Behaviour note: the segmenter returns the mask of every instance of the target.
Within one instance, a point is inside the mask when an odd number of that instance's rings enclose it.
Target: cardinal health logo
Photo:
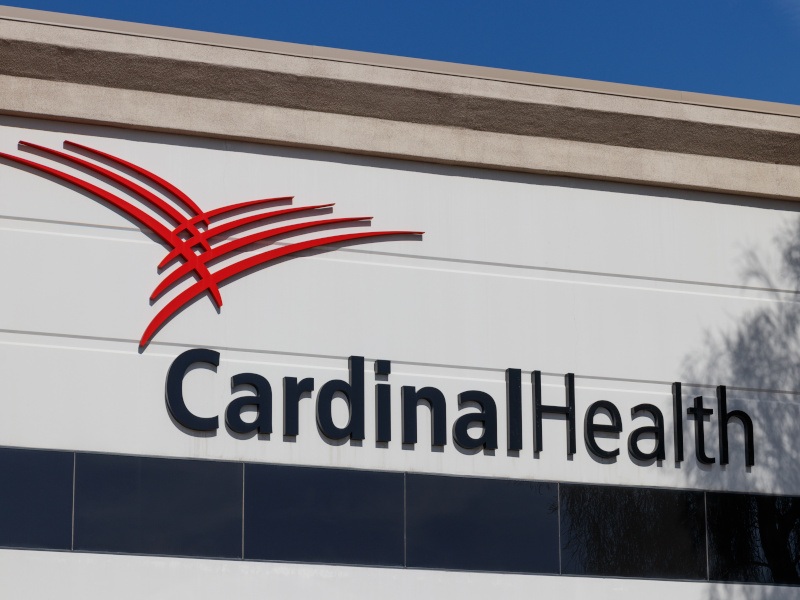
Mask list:
[[[168,252],[157,267],[164,277],[149,297],[154,303],[188,276],[193,276],[193,281],[164,305],[147,326],[139,342],[140,347],[146,346],[165,323],[196,298],[207,293],[218,309],[223,305],[219,287],[234,278],[279,259],[322,246],[338,245],[357,240],[403,236],[421,236],[423,232],[405,231],[360,231],[307,239],[247,254],[220,267],[214,266],[237,252],[251,251],[268,241],[307,233],[311,230],[321,230],[368,223],[372,217],[351,217],[303,220],[331,209],[333,203],[291,207],[292,197],[267,198],[242,202],[204,211],[186,194],[174,185],[144,168],[102,151],[69,141],[63,144],[73,154],[22,141],[20,148],[47,155],[124,189],[130,199],[136,198],[139,205],[79,177],[31,160],[0,152],[0,158],[50,176],[63,183],[77,187],[104,204],[122,211],[127,217],[159,239]],[[236,232],[262,226],[279,218],[282,224],[238,237],[231,237]],[[131,173],[148,187],[143,186],[131,177]],[[174,269],[163,271],[172,264],[178,264]]]

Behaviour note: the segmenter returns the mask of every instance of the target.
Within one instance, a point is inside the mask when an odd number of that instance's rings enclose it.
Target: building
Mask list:
[[[299,597],[552,597],[639,598],[794,598],[798,581],[798,399],[800,112],[798,107],[293,45],[2,7],[0,18],[0,242],[3,253],[0,338],[0,576],[4,598]]]

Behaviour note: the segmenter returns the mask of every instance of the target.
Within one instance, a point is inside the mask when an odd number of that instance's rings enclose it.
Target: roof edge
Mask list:
[[[292,43],[123,21],[0,5],[0,19],[166,40],[338,62],[359,64],[461,77],[626,97],[793,117],[800,117],[800,105],[739,98],[585,79],[439,61]]]

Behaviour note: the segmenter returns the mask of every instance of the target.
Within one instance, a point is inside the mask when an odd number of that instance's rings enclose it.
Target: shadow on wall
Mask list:
[[[776,238],[781,258],[780,269],[773,275],[752,250],[746,256],[746,284],[767,290],[768,300],[746,315],[729,331],[707,333],[705,347],[689,356],[685,362],[684,381],[728,385],[728,410],[741,407],[751,416],[756,434],[756,465],[749,471],[732,463],[725,475],[730,483],[744,483],[755,478],[763,485],[767,482],[776,494],[784,490],[797,490],[800,482],[800,468],[797,458],[800,451],[800,396],[797,392],[800,387],[800,223],[800,218]],[[707,495],[709,575],[711,580],[800,585],[800,498],[744,494],[715,494],[710,491]],[[746,597],[760,599],[797,597],[798,589],[753,586],[747,589]],[[707,388],[693,389],[687,385],[684,396],[684,407],[697,395],[706,395],[705,404],[717,412],[716,401]],[[730,591],[719,586],[712,586],[709,598],[730,598]],[[687,459],[693,459],[692,431],[685,429]],[[700,471],[693,470],[689,481],[700,489],[707,487],[700,478]],[[736,420],[729,425],[730,436],[742,429]],[[715,448],[716,431],[709,430],[711,447]],[[717,460],[714,469],[725,469]]]
[[[702,492],[645,488],[622,488],[614,486],[596,486],[576,484],[560,484],[560,532],[562,548],[561,561],[562,573],[588,576],[678,579],[685,580],[703,580],[706,576],[705,540],[703,533],[704,498]]]
[[[771,600],[800,597],[800,543],[800,499],[786,496],[800,489],[800,281],[800,218],[775,240],[781,252],[780,269],[772,276],[753,251],[746,256],[746,293],[760,295],[761,299],[727,331],[708,333],[704,346],[686,359],[683,376],[683,397],[684,462],[680,467],[687,490],[561,484],[559,501],[562,573],[575,575],[704,581],[709,576],[708,598],[715,599],[741,598]],[[718,410],[714,387],[718,384],[727,386],[727,411],[744,410],[754,420],[756,463],[752,468],[745,468],[743,427],[734,419],[729,425],[730,465],[720,465],[717,428]],[[686,409],[692,405],[692,397],[704,395],[704,405],[715,413],[705,427],[707,453],[715,457],[715,465],[699,465],[695,456],[693,422],[686,421]],[[721,489],[760,489],[762,494],[702,492],[717,487]]]

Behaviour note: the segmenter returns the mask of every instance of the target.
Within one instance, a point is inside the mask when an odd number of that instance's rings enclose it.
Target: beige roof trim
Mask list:
[[[787,104],[656,88],[502,69],[339,49],[168,27],[67,14],[5,6],[0,6],[0,19],[43,24],[141,37],[315,59],[454,76],[618,96],[779,115],[800,117],[800,106]]]

